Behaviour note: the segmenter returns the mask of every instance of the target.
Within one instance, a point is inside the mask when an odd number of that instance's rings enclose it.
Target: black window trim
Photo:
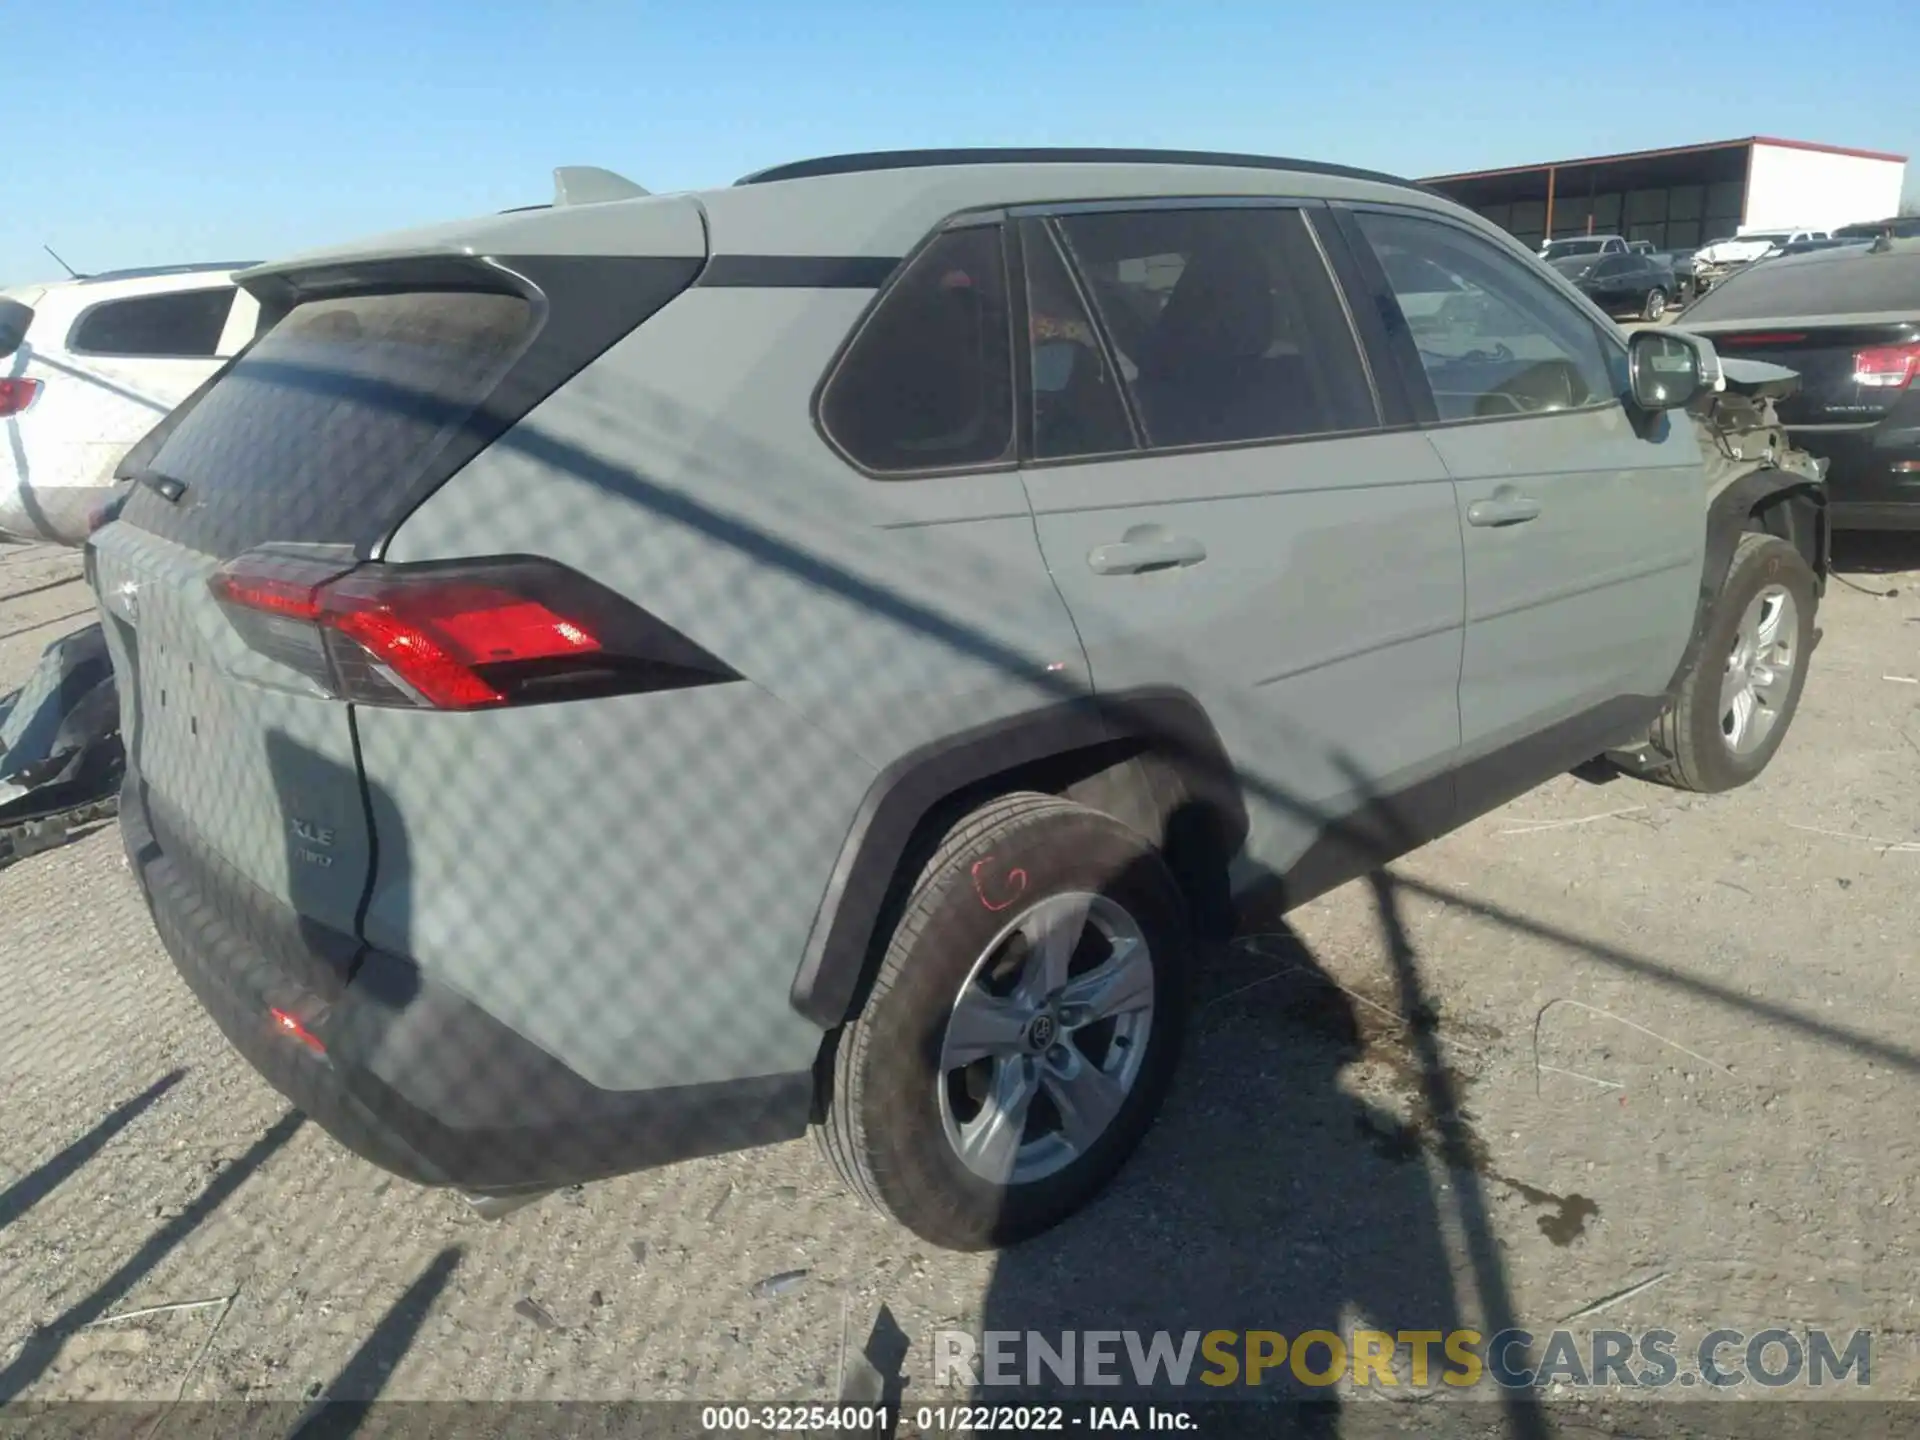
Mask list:
[[[995,205],[959,211],[933,227],[899,262],[883,286],[877,289],[833,354],[809,399],[809,414],[815,432],[841,461],[868,479],[893,483],[960,476],[1014,472],[1019,468],[1022,417],[1018,404],[1022,370],[1021,347],[1016,341],[1015,314],[1024,317],[1024,296],[1016,297],[1011,258],[1017,239],[1006,222],[1006,207]],[[960,230],[991,228],[998,232],[1008,316],[1008,342],[1011,352],[1010,384],[1014,387],[1014,437],[1002,455],[992,460],[961,465],[940,465],[903,469],[875,470],[857,458],[834,436],[823,415],[823,401],[857,345],[896,288],[909,276],[923,253],[946,236]]]
[[[191,286],[101,299],[80,310],[69,325],[62,348],[66,353],[77,357],[144,361],[151,360],[224,360],[217,350],[232,316],[232,308],[241,287],[231,281],[222,285]],[[215,350],[207,354],[136,352],[82,348],[74,342],[94,313],[113,306],[134,302],[190,295],[211,294],[224,289],[228,293],[229,301],[227,315],[215,340]]]
[[[1348,236],[1340,212],[1345,202],[1309,196],[1195,193],[993,204],[971,207],[944,218],[902,257],[885,284],[877,290],[836,349],[809,399],[809,414],[814,430],[837,458],[864,477],[885,484],[1100,463],[1117,463],[1346,439],[1425,428],[1421,402],[1433,403],[1422,372],[1419,388],[1406,394],[1403,380],[1390,370],[1385,384],[1348,290],[1361,277],[1352,254],[1357,236]],[[1123,385],[1122,398],[1139,442],[1136,449],[1040,459],[1032,456],[1031,372],[1022,220],[1044,221],[1051,236],[1056,219],[1071,215],[1181,209],[1284,209],[1298,211],[1321,261],[1324,278],[1338,300],[1372,403],[1375,421],[1362,427],[1232,441],[1173,446],[1148,446]],[[878,310],[927,248],[955,229],[998,227],[1007,295],[1015,424],[1012,455],[983,463],[876,471],[857,459],[833,436],[822,415],[823,399]],[[1063,236],[1054,240],[1116,375],[1120,375],[1103,320],[1087,298],[1079,268]],[[1435,213],[1418,207],[1360,202],[1354,207],[1423,216]],[[1320,213],[1330,217],[1341,243],[1331,245],[1314,221]]]
[[[1499,240],[1449,214],[1419,206],[1370,201],[1328,201],[1334,223],[1340,227],[1377,305],[1381,298],[1398,305],[1384,271],[1354,217],[1360,213],[1374,213],[1441,224],[1499,250]],[[1447,419],[1440,417],[1424,367],[1410,341],[1403,348],[1386,335],[1382,341],[1390,351],[1384,357],[1410,386],[1416,378],[1415,407],[1422,415],[1417,428],[1432,430],[1505,423],[1555,421],[1602,413],[1610,407],[1626,411],[1625,395],[1617,391],[1603,404],[1592,404],[1566,409]],[[1618,365],[1623,374],[1628,345],[1610,317],[1576,287],[1513,242],[1505,252],[1524,263],[1532,260],[1562,296],[1584,315],[1605,353],[1604,359]]]
[[[1056,219],[1073,215],[1161,210],[1279,209],[1298,211],[1322,261],[1324,278],[1337,297],[1348,322],[1348,337],[1357,354],[1373,405],[1375,423],[1363,427],[1229,441],[1213,441],[1177,446],[1146,445],[1143,429],[1138,431],[1142,443],[1134,450],[1038,459],[1022,458],[1021,468],[1037,470],[1094,463],[1120,463],[1356,438],[1412,428],[1412,419],[1389,424],[1390,410],[1379,387],[1333,260],[1315,232],[1313,215],[1329,207],[1322,198],[1284,195],[1220,196],[1197,194],[1056,202],[1038,202],[1006,207],[1010,219],[1040,219],[1051,228]],[[1070,246],[1061,235],[1057,244],[1078,292],[1085,298],[1085,288]],[[1104,322],[1089,302],[1089,313],[1112,364],[1112,353]],[[1134,404],[1122,385],[1123,396],[1131,420]],[[1024,393],[1016,397],[1024,407],[1030,407],[1030,397]]]

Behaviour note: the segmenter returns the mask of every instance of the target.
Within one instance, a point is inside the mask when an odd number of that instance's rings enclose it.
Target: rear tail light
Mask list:
[[[449,564],[356,566],[293,551],[262,549],[242,555],[215,572],[209,588],[251,648],[298,672],[332,698],[372,705],[463,711],[607,694],[676,688],[736,679],[737,673],[672,629],[601,585],[550,561],[515,558]]]
[[[0,379],[0,418],[13,416],[22,413],[33,404],[42,387],[42,382],[36,379],[9,377]]]
[[[1854,357],[1854,379],[1857,384],[1867,387],[1900,389],[1906,387],[1920,372],[1920,344],[1873,347],[1857,351]]]

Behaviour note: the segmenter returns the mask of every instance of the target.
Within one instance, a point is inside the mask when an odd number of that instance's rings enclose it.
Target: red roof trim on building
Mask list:
[[[1756,136],[1746,143],[1802,150],[1905,164],[1910,158],[1904,155],[1818,143],[1770,137]]]
[[[1729,140],[1521,165],[1427,177],[1420,183],[1433,184],[1487,178],[1558,169],[1586,167],[1669,156],[1746,148],[1763,145],[1872,159],[1905,164],[1909,157],[1889,153],[1769,137],[1755,136]]]

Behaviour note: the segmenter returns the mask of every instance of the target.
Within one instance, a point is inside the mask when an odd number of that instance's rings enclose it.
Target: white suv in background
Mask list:
[[[1747,232],[1709,244],[1696,252],[1697,258],[1709,264],[1723,266],[1751,263],[1767,256],[1782,247],[1810,240],[1827,239],[1827,231],[1809,230],[1776,230]]]
[[[90,511],[113,493],[113,473],[126,451],[254,336],[259,306],[230,279],[241,262],[124,271],[0,292],[0,537],[77,545],[85,539]]]

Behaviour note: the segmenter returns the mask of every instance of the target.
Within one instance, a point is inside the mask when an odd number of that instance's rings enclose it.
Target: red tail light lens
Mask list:
[[[1854,359],[1854,378],[1857,384],[1867,387],[1900,389],[1906,387],[1920,372],[1920,344],[1872,347],[1856,352]]]
[[[513,559],[426,566],[353,565],[295,552],[266,550],[241,555],[214,575],[209,586],[241,634],[255,650],[299,672],[332,697],[359,703],[459,711],[636,690],[671,688],[738,678],[728,667],[623,598],[564,567],[540,560]]]
[[[42,388],[42,382],[36,379],[10,377],[0,379],[0,418],[9,417],[22,413],[33,404]]]

